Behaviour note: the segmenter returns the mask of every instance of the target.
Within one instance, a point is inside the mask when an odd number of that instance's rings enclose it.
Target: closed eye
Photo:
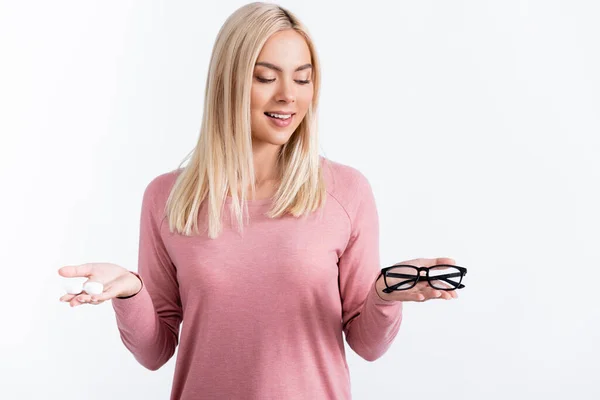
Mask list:
[[[256,77],[259,82],[266,83],[270,83],[276,80],[274,79],[265,79],[260,77]],[[310,83],[310,80],[296,80],[294,81],[298,83],[304,85]]]

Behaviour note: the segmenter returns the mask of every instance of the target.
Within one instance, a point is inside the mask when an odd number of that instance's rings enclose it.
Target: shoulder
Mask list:
[[[329,195],[335,198],[346,210],[350,212],[360,203],[363,198],[372,196],[372,189],[369,181],[365,175],[359,170],[352,166],[321,157],[322,168],[324,177]]]
[[[168,172],[162,173],[152,178],[146,185],[144,192],[144,201],[151,201],[156,204],[161,202],[164,203],[168,197],[178,177],[184,169],[180,168]]]

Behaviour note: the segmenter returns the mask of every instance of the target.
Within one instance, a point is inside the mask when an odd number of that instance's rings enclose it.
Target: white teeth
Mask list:
[[[267,112],[266,114],[273,117],[281,119],[287,119],[291,117],[291,114],[277,114],[269,113]]]

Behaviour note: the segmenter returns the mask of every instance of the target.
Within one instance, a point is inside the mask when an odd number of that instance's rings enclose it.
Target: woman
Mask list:
[[[201,135],[188,166],[157,176],[146,188],[142,203],[138,274],[114,264],[88,264],[60,268],[62,277],[84,276],[105,284],[102,295],[65,295],[60,299],[74,306],[112,301],[122,342],[142,365],[154,371],[168,362],[179,344],[171,399],[351,399],[351,394],[342,331],[351,349],[370,362],[385,354],[400,328],[403,302],[456,297],[456,292],[440,292],[420,283],[408,291],[384,293],[385,284],[379,276],[379,228],[375,199],[366,177],[356,169],[318,156],[316,117],[320,78],[318,57],[307,30],[292,13],[274,4],[252,3],[238,9],[227,19],[217,38],[210,63]],[[421,259],[404,262],[420,266],[454,262],[450,259]]]

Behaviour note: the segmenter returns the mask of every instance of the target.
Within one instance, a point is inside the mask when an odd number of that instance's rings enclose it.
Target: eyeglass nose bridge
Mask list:
[[[415,278],[413,282],[413,288],[418,282],[423,281],[427,282],[432,287],[434,287],[430,281],[429,280],[429,272],[432,267],[435,267],[435,265],[431,267],[423,267],[411,265],[417,270],[416,280]],[[425,274],[421,276],[421,272],[425,272]]]
[[[417,270],[417,277],[416,281],[417,281],[422,277],[427,277],[429,272],[430,267],[424,267],[414,266]],[[421,276],[421,272],[425,272],[425,274]]]

